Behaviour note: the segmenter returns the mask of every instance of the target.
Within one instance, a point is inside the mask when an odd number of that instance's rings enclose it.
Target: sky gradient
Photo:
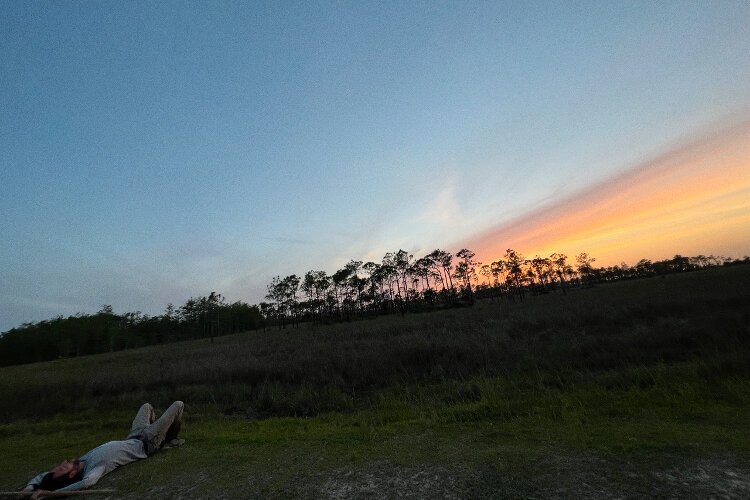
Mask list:
[[[438,247],[453,251],[469,245],[485,262],[498,257],[511,246],[527,254],[591,252],[601,265],[681,254],[723,254],[737,257],[750,253],[748,123],[750,103],[750,4],[744,1],[702,2],[288,2],[246,3],[224,2],[19,2],[8,2],[0,14],[0,213],[0,332],[22,323],[113,306],[116,312],[161,313],[166,305],[218,290],[230,300],[261,301],[271,277],[320,269],[333,273],[351,258],[379,261],[385,252],[402,248],[420,256]]]
[[[478,258],[488,262],[502,255],[508,245],[532,258],[536,253],[546,257],[557,251],[572,257],[584,249],[600,261],[597,265],[610,265],[624,262],[632,264],[641,258],[663,259],[678,254],[693,256],[710,251],[717,255],[740,257],[750,252],[750,120],[722,127],[718,125],[708,135],[687,139],[664,153],[562,199],[556,199],[511,221],[486,231],[467,242],[469,247],[478,249]]]

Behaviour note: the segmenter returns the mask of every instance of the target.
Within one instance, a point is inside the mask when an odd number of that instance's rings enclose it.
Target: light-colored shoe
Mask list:
[[[165,449],[170,448],[174,448],[182,446],[185,442],[185,440],[180,438],[175,438],[164,444],[163,448]]]

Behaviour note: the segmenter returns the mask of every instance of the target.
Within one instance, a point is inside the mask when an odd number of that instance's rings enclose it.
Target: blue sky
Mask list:
[[[750,110],[750,5],[746,2],[256,2],[19,2],[7,2],[0,14],[0,201],[2,242],[0,251],[0,330],[62,314],[96,311],[101,304],[112,304],[115,310],[160,313],[166,305],[218,290],[231,300],[260,301],[271,277],[317,269],[333,272],[351,258],[378,259],[387,251],[403,248],[419,254],[455,243],[610,177],[682,139]]]

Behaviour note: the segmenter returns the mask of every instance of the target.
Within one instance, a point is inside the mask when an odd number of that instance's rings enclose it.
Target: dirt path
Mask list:
[[[211,471],[172,477],[170,481],[116,496],[124,499],[157,498],[316,498],[340,500],[350,499],[401,498],[407,499],[512,498],[574,499],[701,498],[750,498],[750,461],[729,455],[686,459],[664,456],[639,461],[612,459],[594,456],[550,455],[537,460],[521,463],[456,464],[448,467],[426,466],[405,466],[386,461],[374,461],[364,466],[304,473],[280,484],[275,482],[269,472],[249,471],[238,465],[235,484],[218,491]],[[123,475],[108,485],[122,492],[127,490],[127,478]]]

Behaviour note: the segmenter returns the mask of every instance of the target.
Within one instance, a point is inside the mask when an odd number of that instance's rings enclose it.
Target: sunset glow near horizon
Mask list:
[[[641,258],[662,259],[678,254],[693,256],[710,251],[722,256],[743,257],[750,253],[750,122],[744,122],[705,137],[695,138],[652,160],[643,162],[615,176],[565,199],[556,201],[482,234],[466,243],[469,248],[476,248],[477,257],[484,263],[502,257],[507,248],[513,248],[530,258],[536,255],[547,256],[553,253],[565,253],[572,259],[577,254],[585,251],[597,259],[597,265],[633,264]]]
[[[750,252],[750,84],[750,3],[740,0],[717,2],[490,2],[486,3],[394,2],[171,2],[12,2],[5,3],[0,20],[0,135],[0,284],[0,333],[20,324],[112,306],[115,312],[139,311],[153,315],[216,290],[230,301],[261,302],[272,277],[322,270],[332,274],[352,259],[380,262],[385,253],[404,249],[418,258],[438,248],[453,252],[467,246],[486,264],[513,248],[527,256],[588,252],[602,266],[696,254],[742,257]]]

